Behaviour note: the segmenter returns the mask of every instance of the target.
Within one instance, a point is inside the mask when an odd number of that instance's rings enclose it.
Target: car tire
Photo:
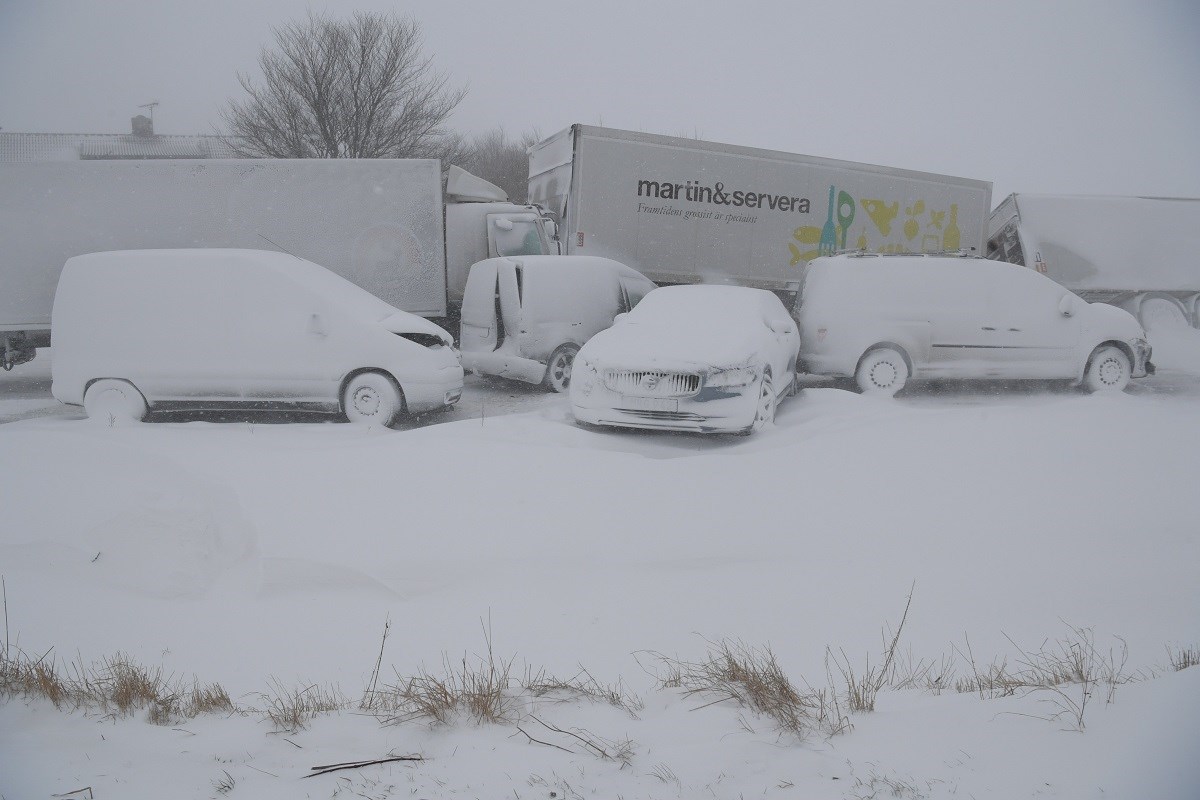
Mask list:
[[[569,388],[574,359],[580,348],[576,345],[568,343],[560,346],[552,354],[548,362],[546,374],[543,381],[544,387],[554,392],[565,393]]]
[[[755,414],[750,426],[741,433],[747,436],[761,430],[774,421],[777,407],[777,400],[769,370],[764,375],[757,388]]]
[[[378,425],[386,427],[391,425],[404,409],[403,395],[399,386],[388,376],[379,372],[364,372],[355,376],[348,382],[343,390],[341,400],[343,414],[349,422],[362,425]]]
[[[1129,357],[1118,347],[1111,345],[1102,345],[1093,352],[1086,367],[1083,382],[1085,390],[1092,393],[1099,392],[1119,392],[1124,390],[1130,381],[1132,370]]]
[[[861,393],[884,396],[893,396],[903,388],[909,376],[908,362],[900,351],[890,347],[880,347],[869,351],[861,358],[855,374],[855,381]]]
[[[129,381],[114,379],[101,379],[93,382],[86,389],[83,400],[85,410],[89,418],[106,421],[110,424],[142,421],[148,413],[148,405],[140,391]]]

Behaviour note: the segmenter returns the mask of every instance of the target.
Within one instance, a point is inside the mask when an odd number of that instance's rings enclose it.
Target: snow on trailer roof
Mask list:
[[[382,320],[396,314],[398,310],[360,287],[317,264],[285,253],[251,249],[217,248],[196,248],[192,249],[152,249],[97,252],[73,257],[66,262],[113,269],[130,264],[142,264],[153,259],[156,269],[203,269],[206,263],[233,260],[250,269],[260,269],[281,274],[321,298],[333,298],[357,316],[369,319]]]

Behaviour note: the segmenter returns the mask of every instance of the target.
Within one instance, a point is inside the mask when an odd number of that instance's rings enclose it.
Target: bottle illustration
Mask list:
[[[960,249],[961,245],[961,235],[960,230],[957,224],[957,204],[951,204],[950,209],[950,218],[943,234],[943,249],[950,251],[955,251]]]

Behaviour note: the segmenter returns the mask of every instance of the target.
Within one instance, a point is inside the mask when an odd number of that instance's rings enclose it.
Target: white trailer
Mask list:
[[[798,289],[801,268],[814,257],[849,249],[889,253],[959,251],[982,252],[991,197],[989,182],[687,139],[630,132],[576,124],[530,148],[529,199],[558,214],[564,253],[608,257],[632,267],[658,283],[730,282],[793,294]]]
[[[274,249],[323,265],[397,308],[427,317],[444,318],[460,302],[470,266],[477,260],[500,255],[552,252],[542,213],[536,206],[511,204],[500,189],[451,166],[444,205],[440,162],[433,159],[246,160],[131,160],[0,163],[0,361],[6,369],[33,358],[36,348],[51,345],[50,312],[58,277],[67,258],[91,252],[137,249],[204,248]]]
[[[1200,198],[1179,198],[1010,194],[990,216],[987,257],[1033,268],[1089,301],[1119,305],[1134,314],[1145,328],[1167,324],[1200,326]]]

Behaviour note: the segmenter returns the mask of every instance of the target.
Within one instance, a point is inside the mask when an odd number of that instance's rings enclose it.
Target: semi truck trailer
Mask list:
[[[802,267],[815,257],[846,250],[892,253],[959,251],[982,253],[991,198],[991,182],[803,155],[575,124],[532,147],[529,153],[529,200],[554,212],[560,220],[560,238],[564,253],[608,257],[630,266],[659,284],[729,282],[792,294],[798,289]]]
[[[455,167],[450,167],[444,192],[440,162],[420,159],[313,159],[291,160],[240,159],[236,160],[131,160],[0,163],[0,360],[6,369],[35,357],[36,348],[52,345],[51,307],[58,278],[66,259],[86,253],[130,249],[236,248],[276,250],[321,264],[399,309],[441,320],[460,303],[470,265],[487,257],[553,252],[546,216],[537,206],[510,203],[500,189]]]

